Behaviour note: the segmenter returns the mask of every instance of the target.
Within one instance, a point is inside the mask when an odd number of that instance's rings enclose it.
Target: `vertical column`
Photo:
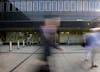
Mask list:
[[[23,48],[25,45],[25,40],[23,40]]]
[[[21,48],[19,47],[20,45],[19,39],[17,42],[17,49]]]
[[[12,41],[9,41],[9,51],[12,51]]]

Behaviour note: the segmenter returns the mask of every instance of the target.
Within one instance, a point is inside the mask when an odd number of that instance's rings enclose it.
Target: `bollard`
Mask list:
[[[25,40],[23,40],[23,48],[25,45]]]
[[[19,47],[20,45],[19,39],[17,42],[17,49],[21,48]]]
[[[12,41],[9,41],[9,51],[12,51]]]

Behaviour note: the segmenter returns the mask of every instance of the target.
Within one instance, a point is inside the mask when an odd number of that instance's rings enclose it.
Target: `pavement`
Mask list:
[[[42,53],[42,48],[39,46],[34,46],[36,45],[32,46],[20,46],[19,50],[16,45],[13,46],[11,51],[9,50],[9,46],[7,45],[3,45],[1,46],[0,47],[0,72],[35,72],[39,65],[41,65],[41,63],[39,59]],[[97,53],[95,60],[95,62],[98,66],[97,68],[91,69],[90,68],[90,63],[88,62],[84,62],[86,51],[86,49],[78,45],[72,45],[68,46],[64,45],[60,45],[60,46],[63,50],[64,51],[60,51],[55,49],[52,50],[52,58],[51,56],[49,60],[50,68],[51,72],[100,72],[100,52]]]

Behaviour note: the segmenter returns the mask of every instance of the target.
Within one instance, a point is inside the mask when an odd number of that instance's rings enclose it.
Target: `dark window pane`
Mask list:
[[[12,4],[10,4],[10,11],[12,11]]]
[[[6,12],[6,5],[8,4],[4,3],[4,12]]]

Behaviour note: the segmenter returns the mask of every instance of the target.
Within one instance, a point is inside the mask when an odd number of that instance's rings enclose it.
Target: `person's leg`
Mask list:
[[[98,66],[94,64],[95,60],[96,52],[96,48],[93,48],[91,52],[91,67],[90,68],[98,67]]]
[[[51,51],[50,46],[47,42],[44,46],[43,51],[42,61],[44,62],[44,65],[48,65],[48,59],[51,54]]]
[[[91,53],[92,49],[91,48],[87,48],[86,53],[86,57],[85,61],[89,61],[91,56]]]

